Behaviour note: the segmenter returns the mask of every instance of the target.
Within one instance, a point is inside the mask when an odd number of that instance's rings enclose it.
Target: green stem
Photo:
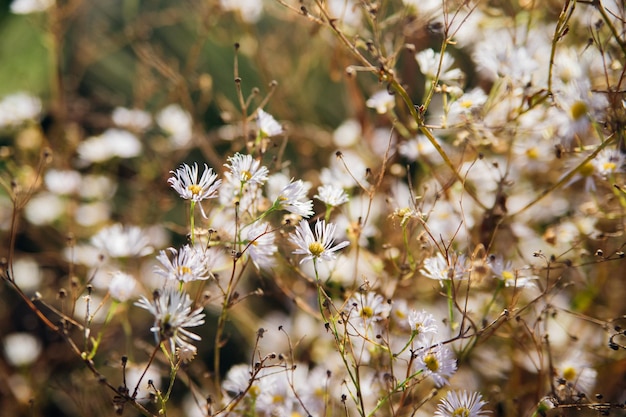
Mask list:
[[[191,202],[190,209],[190,226],[191,232],[190,230],[191,240],[191,246],[193,247],[195,243],[195,215],[194,217],[195,210],[195,206],[196,202],[192,200]]]

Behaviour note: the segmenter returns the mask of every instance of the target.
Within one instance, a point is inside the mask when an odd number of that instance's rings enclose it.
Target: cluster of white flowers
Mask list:
[[[116,107],[101,126],[65,130],[68,150],[55,148],[48,168],[15,168],[12,158],[1,159],[13,177],[2,179],[1,208],[13,207],[15,216],[0,214],[0,229],[30,238],[32,230],[71,230],[62,259],[70,264],[70,291],[60,290],[58,314],[84,332],[80,356],[88,364],[106,348],[106,327],[123,322],[129,358],[136,348],[131,337],[154,337],[153,356],[142,368],[124,363],[124,384],[115,393],[118,403],[140,401],[153,395],[163,415],[174,383],[188,364],[214,355],[206,371],[201,363],[185,374],[195,410],[203,415],[261,416],[430,414],[439,417],[479,417],[488,415],[485,384],[503,387],[503,394],[516,395],[505,383],[507,373],[534,374],[540,387],[550,387],[544,404],[585,406],[597,383],[599,358],[609,363],[613,356],[600,353],[609,328],[621,335],[620,325],[590,316],[621,309],[621,293],[608,277],[621,276],[626,180],[624,73],[624,6],[617,1],[568,3],[558,19],[533,2],[525,2],[514,18],[492,4],[434,1],[368,2],[329,0],[300,5],[300,12],[310,22],[328,25],[362,62],[348,64],[347,77],[366,70],[376,74],[378,82],[355,82],[346,96],[358,102],[343,120],[333,118],[334,130],[318,127],[308,132],[304,118],[286,122],[267,113],[269,98],[239,96],[242,117],[238,125],[229,105],[219,105],[224,127],[204,126],[214,96],[225,101],[207,73],[188,77],[200,84],[202,106],[193,109],[196,91],[187,99],[150,109]],[[0,99],[0,134],[15,136],[16,160],[48,142],[42,99],[18,92]],[[278,12],[262,1],[222,0],[202,12],[251,26]],[[11,329],[2,344],[7,366],[18,368],[36,364],[45,348],[37,339]],[[6,279],[26,293],[35,295],[50,274],[33,259],[14,255]],[[65,5],[52,0],[13,0],[12,14],[49,12],[32,19],[65,16]],[[249,343],[253,347],[244,366],[224,352]],[[278,325],[240,343],[237,332],[248,332],[261,321]],[[245,55],[264,44],[248,34],[237,53]],[[168,392],[160,392],[160,372],[170,376]],[[311,141],[294,146],[285,139],[301,135]],[[147,108],[160,101],[137,97]],[[564,18],[576,30],[558,29]],[[199,407],[200,393],[211,400]],[[592,39],[580,35],[588,26]],[[143,324],[141,336],[130,334]],[[29,239],[10,239],[26,246]]]

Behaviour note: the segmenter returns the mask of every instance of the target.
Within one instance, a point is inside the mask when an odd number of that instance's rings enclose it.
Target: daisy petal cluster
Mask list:
[[[170,171],[173,176],[168,179],[168,183],[179,194],[181,198],[197,202],[217,197],[219,188],[221,184],[221,180],[217,179],[217,174],[205,164],[204,167],[205,169],[200,178],[198,178],[199,171],[197,163],[192,166],[185,164],[181,165],[176,171]]]
[[[155,273],[164,277],[168,280],[183,282],[188,282],[198,280],[207,280],[210,276],[209,259],[200,251],[186,244],[179,250],[171,247],[166,250],[161,250],[157,258],[160,264],[155,267]]]
[[[349,198],[343,188],[332,184],[326,184],[318,187],[318,193],[314,197],[321,201],[330,207],[336,207],[345,203],[349,201]]]
[[[275,234],[271,230],[270,225],[259,221],[250,226],[246,231],[246,235],[248,243],[246,247],[246,252],[257,268],[270,268],[274,263],[274,256],[277,251],[277,246],[274,244],[275,240]]]
[[[349,241],[344,241],[334,245],[334,237],[336,226],[331,223],[327,224],[325,220],[318,220],[315,225],[315,233],[313,233],[307,221],[302,219],[296,227],[295,234],[291,235],[290,240],[298,247],[292,252],[295,254],[301,254],[306,256],[300,261],[301,264],[310,260],[320,260],[329,261],[334,260],[336,256],[335,252],[349,245]]]
[[[424,350],[418,354],[417,368],[423,372],[425,376],[432,378],[436,386],[440,387],[447,384],[449,379],[457,370],[457,363],[450,349],[440,343],[431,348]]]
[[[364,294],[360,293],[355,294],[346,304],[348,311],[350,322],[359,327],[366,328],[372,323],[380,321],[387,318],[391,310],[391,306],[385,300],[381,295],[374,292],[368,292]]]
[[[205,315],[202,308],[192,309],[192,301],[187,293],[179,291],[171,287],[168,287],[162,291],[155,291],[151,301],[143,295],[134,305],[147,310],[154,316],[154,325],[150,330],[153,332],[158,343],[170,341],[171,352],[175,352],[175,347],[184,347],[193,346],[192,341],[200,341],[201,337],[186,329],[190,327],[196,327],[204,324]]]
[[[488,412],[482,408],[488,403],[482,400],[482,395],[476,392],[470,393],[466,391],[449,391],[446,396],[440,402],[437,409],[434,414],[437,417],[476,417],[487,416]]]
[[[448,261],[439,251],[436,256],[428,258],[424,261],[423,267],[419,270],[423,276],[440,281],[449,280],[455,280],[464,279],[466,271],[465,264],[465,256],[463,255],[455,256],[452,254],[448,256],[449,260]]]
[[[411,331],[414,335],[415,341],[423,346],[431,343],[432,339],[438,334],[438,327],[435,319],[433,315],[424,310],[419,311],[413,310],[408,314],[408,321]]]
[[[290,183],[282,189],[278,197],[274,203],[276,207],[306,218],[314,214],[312,200],[307,199],[308,186],[301,180],[290,182]]]
[[[283,129],[281,125],[275,120],[273,116],[261,109],[257,110],[257,123],[260,133],[261,137],[271,137],[279,135],[283,133]]]
[[[250,155],[245,155],[237,153],[233,156],[228,158],[229,163],[224,165],[230,172],[225,176],[241,186],[248,185],[261,185],[268,179],[268,169]]]

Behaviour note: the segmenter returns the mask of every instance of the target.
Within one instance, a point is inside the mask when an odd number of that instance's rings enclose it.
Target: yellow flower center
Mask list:
[[[579,172],[583,177],[587,177],[592,175],[594,171],[594,165],[589,162],[579,168]]]
[[[371,318],[374,314],[374,312],[372,308],[368,306],[364,306],[366,307],[363,307],[360,313],[361,317],[367,318]]]
[[[571,106],[570,110],[570,114],[573,120],[578,120],[585,116],[586,115],[588,110],[587,107],[586,103],[582,101],[577,101]]]
[[[470,415],[470,411],[468,408],[464,407],[460,407],[456,409],[455,409],[452,414],[452,417],[467,417]]]
[[[427,368],[432,372],[437,372],[439,369],[440,364],[439,363],[437,359],[434,354],[429,354],[424,358],[424,362]]]
[[[512,280],[516,277],[515,276],[511,271],[503,271],[502,274],[502,278],[506,281]]]
[[[179,266],[178,269],[178,273],[181,274],[189,274],[193,271],[190,270],[192,269],[187,266]]]
[[[285,399],[282,395],[277,394],[272,397],[272,402],[275,404],[279,403],[283,403]]]
[[[311,243],[308,248],[310,253],[315,257],[319,257],[324,251],[324,247],[321,243],[316,241]]]
[[[261,392],[260,388],[256,385],[253,385],[249,390],[250,395],[254,398],[256,398]]]
[[[576,370],[573,367],[569,366],[570,367],[566,367],[563,371],[563,378],[566,380],[571,382],[572,381],[576,378],[577,374]]]
[[[528,158],[531,159],[535,160],[539,158],[539,151],[536,146],[531,148],[528,148],[525,153]]]
[[[242,182],[246,182],[252,178],[252,174],[249,171],[245,170],[241,172],[241,180]]]
[[[616,163],[608,161],[603,164],[603,170],[607,171],[612,172],[617,168]]]
[[[192,184],[187,187],[190,192],[194,195],[198,195],[202,190],[202,187],[196,184]]]
[[[470,109],[473,104],[474,103],[470,100],[464,100],[460,102],[460,106],[466,109]]]

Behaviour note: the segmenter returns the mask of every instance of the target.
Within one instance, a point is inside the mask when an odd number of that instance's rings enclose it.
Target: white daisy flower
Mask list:
[[[408,321],[410,328],[414,335],[414,340],[420,345],[424,346],[431,343],[433,338],[438,334],[438,328],[437,323],[433,315],[423,310],[419,311],[413,310],[408,314]]]
[[[369,292],[365,294],[357,293],[346,303],[346,308],[349,309],[349,320],[354,324],[364,328],[369,326],[369,324],[386,319],[389,315],[391,308],[390,304],[386,302],[382,296],[373,292]]]
[[[623,170],[623,166],[625,162],[625,156],[618,150],[607,149],[605,148],[599,152],[597,156],[591,161],[594,167],[594,173],[604,179],[614,174]]]
[[[323,186],[318,187],[318,193],[314,197],[318,199],[324,203],[328,206],[332,207],[336,207],[349,201],[349,198],[342,187],[330,184],[322,185]]]
[[[270,226],[268,224],[260,222],[256,222],[248,228],[246,233],[247,241],[249,242],[246,248],[246,252],[257,268],[270,268],[274,263],[273,258],[278,249],[274,243],[275,239],[275,234],[270,230]]]
[[[589,394],[596,384],[597,371],[592,367],[590,363],[580,351],[574,350],[563,360],[555,367],[556,379],[557,383],[565,386],[576,395],[580,393]]]
[[[391,94],[386,90],[380,90],[372,95],[366,102],[367,107],[375,109],[378,114],[386,114],[387,112],[395,107],[395,96]]]
[[[533,276],[525,276],[521,275],[521,271],[514,269],[511,261],[505,261],[502,256],[491,255],[489,258],[488,263],[495,277],[503,281],[506,287],[514,287],[518,288],[523,287],[534,287],[534,282],[537,278]]]
[[[330,223],[326,224],[325,220],[318,220],[315,225],[315,235],[311,230],[306,220],[301,220],[295,230],[295,234],[292,234],[290,240],[298,246],[293,253],[307,255],[299,262],[301,264],[309,260],[321,260],[330,261],[335,259],[336,255],[336,251],[349,245],[349,241],[345,241],[333,246],[336,225]]]
[[[449,257],[450,261],[447,260],[439,251],[436,256],[428,258],[424,261],[423,267],[420,271],[422,275],[428,278],[441,281],[454,279],[455,280],[459,280],[464,278],[466,270],[465,269],[465,255],[453,256],[452,253]]]
[[[109,292],[111,296],[114,299],[120,302],[124,302],[128,300],[133,295],[137,282],[134,277],[126,273],[120,271],[116,271],[112,274],[112,278],[109,285]]]
[[[150,330],[153,332],[158,343],[170,340],[171,351],[174,352],[176,347],[183,347],[192,345],[191,341],[197,341],[202,340],[200,336],[187,330],[188,327],[196,327],[204,324],[204,319],[205,315],[202,308],[192,309],[192,301],[187,293],[181,292],[174,288],[169,287],[160,292],[155,290],[152,301],[143,296],[134,304],[137,306],[147,310],[155,317],[154,325]]]
[[[257,109],[257,124],[261,137],[271,137],[279,135],[284,132],[283,127],[275,120],[273,116],[261,109]]]
[[[171,104],[159,111],[159,112],[156,116],[156,122],[166,133],[170,135],[170,142],[177,148],[182,148],[190,142],[193,136],[193,120],[190,114],[179,105],[177,104]]]
[[[45,173],[44,182],[47,188],[53,193],[59,195],[68,195],[76,193],[80,190],[82,180],[81,175],[78,171],[70,170],[61,170],[51,169]]]
[[[176,171],[170,171],[170,173],[175,175],[168,179],[168,183],[179,194],[181,198],[190,200],[197,202],[207,199],[218,197],[218,190],[221,184],[221,180],[217,179],[217,174],[205,164],[205,169],[200,179],[198,179],[198,167],[196,162],[192,167],[186,164],[181,165]]]
[[[432,378],[436,386],[440,387],[448,384],[448,379],[457,371],[457,364],[452,352],[444,345],[438,344],[431,348],[420,353],[416,364],[418,369],[419,370],[423,371],[424,375]]]
[[[16,127],[30,120],[35,120],[39,118],[42,110],[42,104],[39,98],[23,92],[20,92],[3,97],[0,101],[0,129]],[[36,1],[24,0],[20,0],[11,4],[22,3],[36,3]]]
[[[55,0],[15,0],[10,4],[10,9],[12,13],[21,15],[42,12],[53,6],[55,4]]]
[[[162,250],[156,258],[161,264],[155,267],[155,273],[164,277],[168,280],[172,280],[182,282],[188,282],[198,280],[207,280],[210,276],[210,269],[207,264],[207,258],[198,250],[185,244],[179,251],[171,247],[166,250],[173,256],[170,258],[165,250]]]
[[[81,160],[91,163],[101,163],[116,157],[123,158],[132,158],[141,154],[142,148],[141,141],[131,132],[121,129],[110,128],[100,135],[89,137],[78,145],[77,152]]]
[[[429,48],[419,52],[415,56],[421,71],[428,79],[435,79],[439,70],[439,82],[455,84],[460,82],[464,76],[463,72],[457,68],[450,68],[454,65],[454,60],[452,56],[445,51],[442,59],[441,54]],[[440,63],[441,61],[441,68],[439,69]]]
[[[482,408],[486,403],[482,398],[481,394],[476,392],[470,394],[466,391],[449,391],[446,396],[440,402],[437,409],[434,414],[437,417],[479,417],[488,415],[488,411],[483,411]]]
[[[116,107],[112,113],[112,120],[117,126],[131,130],[141,132],[147,129],[152,123],[152,117],[148,112],[138,109],[130,109],[122,107]]]
[[[260,166],[260,161],[256,160],[250,155],[244,155],[237,153],[233,156],[228,158],[229,164],[223,164],[231,171],[226,175],[241,186],[254,184],[261,185],[268,179],[268,169],[264,166]]]
[[[314,214],[312,200],[307,199],[308,187],[301,179],[294,182],[291,182],[281,190],[274,204],[277,207],[306,218]]]
[[[122,258],[139,256],[139,257],[147,255],[154,251],[144,231],[139,226],[123,226],[118,223],[100,230],[91,240],[92,245],[111,258]]]

